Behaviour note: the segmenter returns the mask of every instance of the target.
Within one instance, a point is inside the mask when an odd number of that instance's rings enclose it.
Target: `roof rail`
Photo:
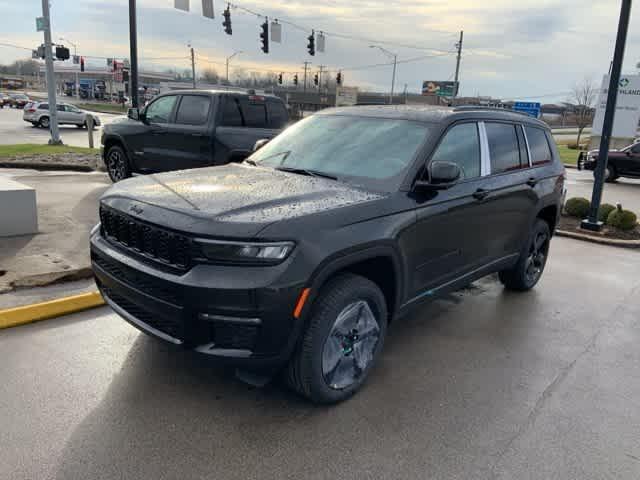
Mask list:
[[[485,106],[469,105],[458,106],[454,107],[454,112],[457,111],[481,110],[490,111],[496,111],[503,112],[512,113],[525,116],[529,118],[535,118],[526,113],[506,108],[494,107]]]

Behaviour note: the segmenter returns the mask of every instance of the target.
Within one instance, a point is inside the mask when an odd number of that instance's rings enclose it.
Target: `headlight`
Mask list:
[[[217,263],[271,264],[276,264],[285,260],[294,248],[294,242],[275,242],[271,243],[263,242],[235,242],[229,241],[207,240],[200,239],[195,242],[199,245],[203,257],[208,260]]]

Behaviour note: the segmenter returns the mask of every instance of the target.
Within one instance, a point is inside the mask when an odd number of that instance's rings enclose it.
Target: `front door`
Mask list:
[[[615,158],[615,162],[613,162],[618,169],[617,174],[628,174],[634,176],[640,176],[640,144],[636,144],[622,152],[611,152],[610,156]]]
[[[482,244],[486,241],[487,229],[486,219],[482,214],[484,198],[481,194],[485,180],[482,175],[482,154],[479,127],[476,122],[456,124],[447,131],[431,157],[430,162],[449,162],[458,164],[463,174],[459,182],[451,188],[433,193],[414,193],[416,204],[417,221],[410,234],[412,240],[409,262],[413,272],[409,298],[414,299],[427,295],[429,291],[463,274],[477,263]]]
[[[172,143],[168,135],[170,126],[173,121],[178,95],[169,95],[160,97],[147,106],[144,112],[144,130],[139,134],[137,139],[140,145],[136,147],[136,163],[139,169],[145,171],[160,171],[165,170],[167,165],[174,161]]]

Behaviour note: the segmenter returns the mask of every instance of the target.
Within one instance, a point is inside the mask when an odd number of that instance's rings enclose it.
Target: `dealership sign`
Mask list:
[[[635,138],[640,118],[640,75],[629,75],[621,77],[618,88],[618,94],[612,134],[612,137],[625,138]],[[598,100],[592,131],[592,135],[601,135],[602,131],[605,113],[610,77],[605,74],[603,81]]]
[[[422,95],[427,96],[453,97],[455,94],[456,86],[456,82],[448,81],[424,81],[422,87]]]
[[[349,106],[356,105],[358,100],[358,88],[354,87],[336,86],[336,106]]]

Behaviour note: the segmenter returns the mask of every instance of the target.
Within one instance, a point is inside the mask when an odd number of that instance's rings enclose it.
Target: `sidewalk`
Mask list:
[[[39,234],[0,238],[0,295],[16,288],[47,285],[63,280],[90,278],[91,274],[88,247],[88,233],[98,221],[98,199],[111,184],[106,174],[102,173],[54,172],[39,172],[34,170],[0,169],[0,175],[10,177],[14,180],[35,188],[37,197]]]

